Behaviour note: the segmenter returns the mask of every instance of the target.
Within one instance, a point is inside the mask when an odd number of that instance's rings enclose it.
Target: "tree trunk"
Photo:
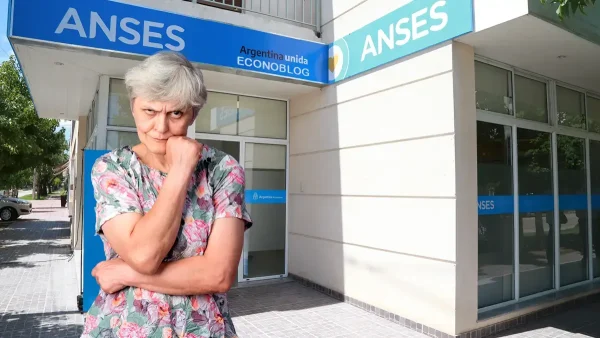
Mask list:
[[[32,195],[32,199],[37,200],[39,197],[38,176],[37,178],[38,171],[37,168],[34,168],[33,175],[33,180]]]

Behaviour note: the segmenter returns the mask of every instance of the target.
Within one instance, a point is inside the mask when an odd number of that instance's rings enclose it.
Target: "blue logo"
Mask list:
[[[162,50],[169,50],[183,53],[190,60],[197,63],[248,71],[316,83],[327,83],[327,45],[259,31],[223,23],[106,0],[87,1],[77,0],[12,0],[8,35],[14,40],[25,40],[68,45],[133,55],[148,56]]]
[[[286,204],[286,190],[245,190],[245,200],[246,204]]]
[[[337,81],[346,77],[349,67],[349,52],[348,45],[343,38],[335,42],[329,47],[328,62],[328,78],[330,82]]]
[[[337,82],[364,72],[406,56],[473,31],[473,5],[472,0],[413,0],[413,1],[373,22],[334,42],[329,48],[328,75],[330,83]]]

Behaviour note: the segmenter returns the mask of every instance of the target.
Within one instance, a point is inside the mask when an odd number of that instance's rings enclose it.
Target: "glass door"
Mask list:
[[[286,188],[287,172],[287,145],[281,145],[207,139],[197,138],[197,141],[225,152],[235,158],[245,168],[246,185],[245,200],[247,209],[253,221],[254,226],[244,233],[244,246],[238,269],[237,282],[286,276],[287,230],[286,226],[287,218],[287,192]]]
[[[246,178],[246,191],[245,198],[247,207],[254,224],[245,234],[244,246],[239,272],[238,270],[239,280],[243,281],[285,276],[286,272],[287,233],[286,224],[287,203],[286,180],[287,147],[284,145],[264,144],[244,142],[242,152]]]

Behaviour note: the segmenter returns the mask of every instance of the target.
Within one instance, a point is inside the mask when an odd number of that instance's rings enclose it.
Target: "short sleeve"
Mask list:
[[[101,234],[101,227],[108,221],[118,215],[126,213],[138,213],[143,214],[143,210],[136,191],[131,183],[130,179],[125,169],[109,156],[103,156],[97,160],[92,168],[91,177],[92,184],[96,201],[96,232]]]
[[[246,209],[244,193],[245,189],[245,174],[244,170],[241,166],[233,157],[226,155],[222,159],[214,168],[212,180],[214,189],[213,194],[213,201],[216,212],[215,219],[231,217],[240,219],[244,221],[246,230],[252,226],[252,221],[249,214]]]

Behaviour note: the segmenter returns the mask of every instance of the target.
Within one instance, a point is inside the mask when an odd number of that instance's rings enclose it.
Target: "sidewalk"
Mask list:
[[[77,311],[76,298],[79,293],[79,282],[77,277],[78,259],[70,256],[69,239],[69,226],[66,208],[60,208],[60,200],[33,201],[34,210],[32,214],[14,222],[0,223],[0,338],[78,338],[83,328],[83,316]],[[416,332],[345,303],[340,302],[292,281],[284,282],[266,282],[259,286],[234,288],[229,294],[231,312],[240,338],[269,337],[287,338],[296,337],[408,337],[423,338],[428,336]],[[502,333],[495,337],[545,337],[600,337],[600,302],[583,306],[538,321],[517,330]]]
[[[68,212],[66,208],[60,208],[60,200],[48,200],[44,201],[33,201],[34,212],[13,222],[0,223],[0,297],[0,337],[17,337],[59,337],[72,338],[79,337],[82,328],[83,320],[77,309],[76,298],[79,292],[75,260],[70,257]]]

